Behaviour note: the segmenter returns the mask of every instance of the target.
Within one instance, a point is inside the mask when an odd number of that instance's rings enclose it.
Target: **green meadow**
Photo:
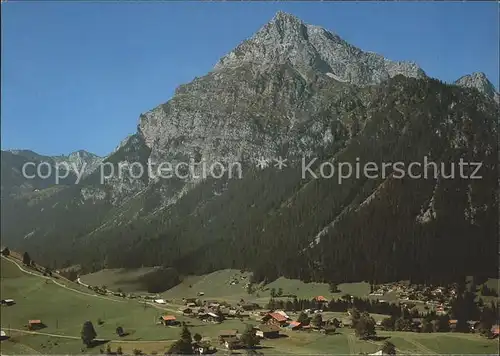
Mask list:
[[[174,340],[179,337],[180,328],[157,325],[158,318],[164,314],[175,314],[178,320],[186,322],[192,332],[212,339],[217,347],[216,339],[220,330],[234,329],[242,331],[246,323],[257,324],[257,320],[227,320],[220,324],[209,324],[179,314],[176,305],[154,306],[134,299],[103,297],[66,280],[62,287],[49,279],[23,272],[10,260],[1,258],[1,294],[3,299],[15,299],[16,305],[1,307],[1,326],[10,338],[1,342],[1,353],[6,355],[21,354],[77,354],[83,352],[97,354],[109,344],[114,352],[119,345],[128,354],[138,349],[147,354],[163,354]],[[378,351],[383,341],[360,341],[354,335],[352,329],[339,329],[334,335],[324,335],[314,331],[282,331],[283,337],[272,340],[262,340],[260,352],[266,355],[278,354],[293,355],[320,354],[349,354],[370,353]],[[488,340],[473,334],[425,334],[379,331],[378,335],[391,341],[396,345],[399,354],[496,354],[498,346],[496,340]],[[163,294],[165,298],[178,299],[195,295],[200,291],[205,292],[205,298],[225,299],[230,302],[247,295],[245,291],[245,275],[233,270],[224,270],[209,275],[187,279],[182,284]],[[318,295],[330,296],[322,285],[300,283],[284,279],[280,279],[265,288],[282,288],[285,293],[292,293],[294,288],[300,298]],[[92,321],[97,332],[98,346],[84,350],[80,337],[81,326],[87,320]],[[30,319],[40,319],[46,326],[30,334],[26,326]],[[354,284],[343,288],[352,288],[350,294],[364,293],[363,284]],[[121,338],[114,332],[119,325],[129,334]],[[324,317],[342,317],[344,313],[325,313]],[[267,301],[269,290],[262,290],[262,301]],[[234,281],[237,276],[241,281],[233,286],[227,281]],[[225,350],[219,350],[218,354],[227,354]],[[385,316],[372,315],[378,320]]]

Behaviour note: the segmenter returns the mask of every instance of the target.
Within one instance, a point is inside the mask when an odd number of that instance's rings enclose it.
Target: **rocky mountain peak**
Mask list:
[[[103,159],[100,157],[94,154],[84,150],[79,150],[69,154],[66,158],[66,156],[56,157],[55,159],[56,161],[65,162],[69,164],[73,167],[78,167],[76,168],[80,169],[85,166],[85,170],[89,172],[87,174],[91,173]]]
[[[471,88],[475,88],[481,92],[489,97],[494,98],[498,102],[499,95],[494,86],[488,79],[485,73],[481,72],[476,72],[463,76],[454,82],[454,84],[464,87]]]
[[[69,154],[69,158],[78,159],[88,159],[99,158],[98,156],[92,153],[85,150],[79,150]]]
[[[275,15],[269,23],[270,24],[285,24],[298,25],[303,24],[302,20],[292,14],[279,10]]]
[[[215,71],[247,65],[254,65],[263,71],[267,67],[281,63],[289,63],[300,73],[305,77],[312,70],[317,73],[321,73],[341,82],[349,82],[356,85],[364,85],[377,84],[390,77],[400,74],[410,77],[424,77],[425,73],[414,63],[408,62],[397,62],[391,61],[378,54],[365,52],[343,40],[338,36],[321,27],[307,24],[293,15],[279,11],[272,20],[255,33],[251,38],[243,42],[227,55],[221,58],[215,67]]]

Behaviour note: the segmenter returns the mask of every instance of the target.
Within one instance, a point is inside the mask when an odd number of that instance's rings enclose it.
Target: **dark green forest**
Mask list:
[[[290,166],[281,171],[274,168],[259,170],[247,162],[243,179],[207,180],[193,187],[174,204],[158,211],[158,189],[176,190],[180,183],[174,181],[154,183],[118,208],[106,200],[81,202],[76,191],[78,187],[69,185],[28,208],[25,199],[2,200],[2,234],[12,246],[27,250],[36,261],[55,267],[80,264],[87,273],[106,267],[165,266],[171,275],[200,274],[224,268],[235,268],[254,272],[254,281],[271,281],[280,276],[333,283],[364,280],[376,283],[408,278],[417,283],[449,283],[468,275],[483,277],[497,275],[498,227],[498,105],[474,89],[464,89],[432,79],[420,80],[398,76],[377,86],[336,97],[310,120],[329,123],[334,140],[332,144],[317,150],[310,158],[318,157],[315,169],[323,161],[359,163],[374,162],[380,167],[385,162],[422,162],[425,155],[433,162],[444,162],[447,166],[460,160],[482,163],[480,180],[463,179],[458,175],[452,179],[430,177],[421,179],[397,178],[390,174],[385,178],[350,177],[339,184],[337,173],[330,179],[301,178],[301,157],[288,156]],[[7,237],[29,233],[35,226],[49,230],[43,239],[12,239]],[[147,160],[148,150],[143,146],[125,152],[136,154],[136,159]],[[41,218],[35,211],[55,205],[48,217]],[[283,156],[288,154],[286,142],[282,148]],[[120,158],[111,156],[117,163]]]

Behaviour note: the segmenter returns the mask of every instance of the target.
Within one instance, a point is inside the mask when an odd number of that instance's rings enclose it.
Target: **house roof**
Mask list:
[[[171,315],[166,315],[162,316],[162,319],[166,321],[172,321],[176,320],[176,317]]]
[[[230,344],[231,343],[238,343],[241,341],[234,335],[232,336],[224,336],[223,339],[226,343]]]
[[[267,314],[272,318],[280,322],[283,322],[287,320],[287,318],[283,315],[282,314],[277,312],[275,312]]]
[[[251,303],[247,302],[241,305],[243,307],[255,307],[258,305],[255,303]]]
[[[219,332],[219,336],[236,336],[237,332],[237,330],[222,330]]]
[[[292,321],[289,323],[289,327],[297,327],[301,326],[301,323],[297,321]]]
[[[454,319],[453,320],[449,320],[449,324],[455,324],[459,321]]]
[[[29,320],[29,324],[41,324],[41,320]]]
[[[321,302],[325,302],[328,300],[323,296],[318,296],[314,298],[316,299],[314,300]]]
[[[1,331],[0,332],[0,336],[5,337],[6,335],[6,334],[3,330]]]
[[[265,333],[270,332],[276,332],[280,330],[280,328],[279,327],[274,325],[269,325],[263,324],[258,326],[259,330]]]

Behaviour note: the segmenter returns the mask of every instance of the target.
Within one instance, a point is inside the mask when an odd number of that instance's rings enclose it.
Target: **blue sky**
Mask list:
[[[2,5],[3,44],[2,59],[2,148],[28,148],[43,154],[65,154],[82,148],[103,156],[113,150],[125,136],[135,132],[139,115],[168,100],[177,86],[209,71],[217,60],[271,19],[278,10],[290,12],[308,23],[323,26],[361,49],[376,52],[394,60],[414,60],[430,75],[446,81],[453,81],[462,75],[477,71],[484,71],[497,88],[499,83],[498,60],[498,5],[494,3],[454,2],[410,3],[406,2],[354,3],[293,3],[185,2],[83,3],[55,2],[21,3],[12,1]]]

